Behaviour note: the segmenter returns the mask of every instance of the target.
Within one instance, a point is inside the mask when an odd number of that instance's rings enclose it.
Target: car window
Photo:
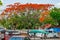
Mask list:
[[[12,37],[8,40],[24,40],[24,38],[22,37]]]

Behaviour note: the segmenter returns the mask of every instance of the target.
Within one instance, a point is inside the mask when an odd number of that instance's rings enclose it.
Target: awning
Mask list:
[[[60,28],[49,28],[51,29],[46,29],[48,30],[56,32],[60,32]]]

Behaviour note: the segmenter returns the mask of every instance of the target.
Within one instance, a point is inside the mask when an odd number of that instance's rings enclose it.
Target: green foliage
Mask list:
[[[53,8],[50,13],[50,16],[60,24],[60,9],[58,8]]]
[[[9,26],[9,24],[7,20],[8,19],[4,19],[0,20],[0,25],[1,25],[6,28],[10,27]]]
[[[9,18],[5,19],[2,19],[0,22],[0,24],[7,28],[8,29],[29,29],[27,28],[32,29],[33,29],[37,26],[38,27],[40,27],[41,24],[39,20],[39,14],[41,13],[36,13],[32,12],[32,14],[28,13],[19,13],[19,15],[14,15]],[[28,15],[25,15],[26,14]]]
[[[1,0],[0,1],[0,5],[2,5],[2,4]]]
[[[53,19],[52,18],[50,19],[45,19],[44,23],[46,24],[57,25],[59,23],[57,22]]]

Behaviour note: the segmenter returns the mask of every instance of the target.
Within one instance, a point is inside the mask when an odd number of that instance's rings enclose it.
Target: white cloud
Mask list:
[[[55,4],[55,8],[56,7],[60,8],[60,3],[56,3],[58,4]]]
[[[56,4],[59,5],[60,5],[60,3]]]

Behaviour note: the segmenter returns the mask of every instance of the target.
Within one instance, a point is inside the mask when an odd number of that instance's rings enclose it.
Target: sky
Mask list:
[[[55,6],[60,8],[60,0],[1,0],[3,3],[3,7],[7,7],[5,6],[11,4],[18,2],[20,2],[22,4],[28,3],[32,3],[43,4],[54,4]]]
[[[25,3],[44,3],[55,4],[60,3],[60,0],[2,0],[2,2],[6,5],[7,4],[11,4],[16,2]]]

